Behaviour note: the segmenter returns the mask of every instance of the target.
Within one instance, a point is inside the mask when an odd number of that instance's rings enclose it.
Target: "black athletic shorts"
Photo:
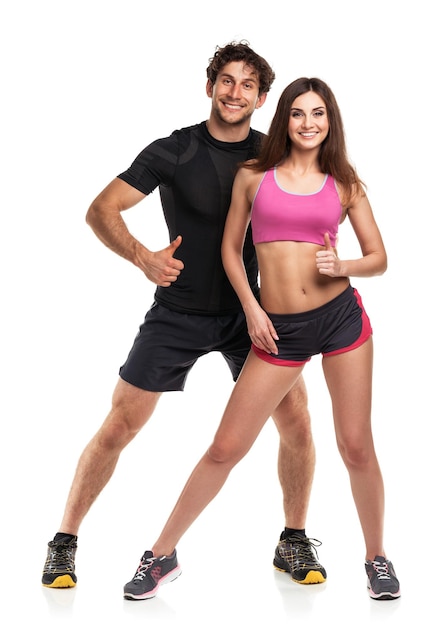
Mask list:
[[[355,349],[367,340],[373,334],[370,321],[364,309],[361,298],[356,289],[349,285],[340,295],[324,305],[315,309],[301,313],[293,314],[268,314],[274,326],[279,338],[276,342],[278,349],[278,355],[270,354],[252,345],[253,351],[262,359],[273,364],[280,365],[298,367],[310,360],[312,356],[320,353],[324,356],[336,355]]]
[[[220,316],[204,316],[175,312],[155,302],[146,315],[126,361],[119,370],[120,378],[142,389],[158,392],[173,391],[183,391],[188,374],[198,358],[211,352],[221,352],[228,365],[235,382],[246,359],[251,345],[244,313]]]

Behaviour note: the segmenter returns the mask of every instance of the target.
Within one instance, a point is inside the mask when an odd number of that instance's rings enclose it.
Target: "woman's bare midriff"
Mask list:
[[[335,278],[329,277],[319,273],[316,266],[316,252],[323,249],[323,246],[306,242],[280,241],[257,244],[256,249],[260,273],[261,305],[266,312],[280,314],[292,314],[311,310],[323,305],[335,298],[347,288],[349,281],[347,277]]]

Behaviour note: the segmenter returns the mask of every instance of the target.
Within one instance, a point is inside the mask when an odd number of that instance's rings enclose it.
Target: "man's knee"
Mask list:
[[[278,429],[281,431],[291,429],[292,432],[302,432],[304,436],[311,431],[311,420],[307,401],[306,388],[294,387],[283,399],[273,413],[273,417]]]
[[[151,392],[140,389],[120,379],[114,391],[111,409],[100,430],[104,445],[115,447],[113,445],[124,446],[137,434],[150,418],[154,410],[161,395],[159,392]]]

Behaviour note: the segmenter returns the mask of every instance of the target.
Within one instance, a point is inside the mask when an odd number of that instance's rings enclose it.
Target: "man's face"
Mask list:
[[[216,82],[213,86],[209,80],[207,84],[207,94],[212,100],[212,113],[222,122],[234,125],[242,124],[250,120],[253,112],[263,104],[266,98],[266,94],[259,95],[259,82],[258,77],[253,68],[242,61],[237,61],[226,64],[217,77]]]

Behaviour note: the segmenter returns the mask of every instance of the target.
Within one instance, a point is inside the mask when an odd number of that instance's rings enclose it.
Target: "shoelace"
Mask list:
[[[51,552],[48,559],[51,564],[56,566],[66,564],[68,561],[71,566],[74,563],[73,548],[74,547],[62,544],[54,545],[55,551]]]
[[[156,557],[152,557],[152,558],[142,560],[138,568],[133,580],[143,580],[143,578],[145,578],[148,568],[153,564],[156,559]]]
[[[304,537],[301,535],[293,534],[283,540],[283,541],[288,542],[295,544],[296,549],[298,543],[300,547],[299,547],[298,551],[298,556],[318,561],[318,554],[316,548],[322,545],[322,542],[318,540],[313,538]]]
[[[387,562],[384,562],[372,561],[372,565],[377,575],[377,578],[381,580],[390,580],[391,577],[390,574]]]

